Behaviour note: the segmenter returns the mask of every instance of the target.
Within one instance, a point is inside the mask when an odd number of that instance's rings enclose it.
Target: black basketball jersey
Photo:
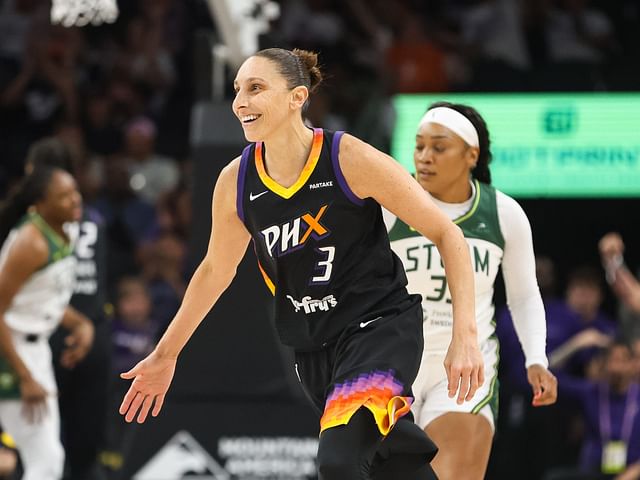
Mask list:
[[[339,144],[343,132],[332,132],[314,129],[314,140],[309,157],[297,181],[286,189],[268,176],[264,165],[265,146],[261,142],[247,146],[243,152],[239,169],[237,191],[237,212],[252,236],[259,268],[275,302],[275,324],[282,342],[299,350],[313,350],[337,339],[346,326],[353,322],[365,322],[396,309],[399,303],[408,298],[406,277],[401,262],[391,251],[379,204],[372,199],[360,199],[350,190],[340,169],[338,160]]]
[[[71,224],[70,228],[78,230],[72,234],[75,239],[74,254],[77,260],[75,289],[70,304],[88,317],[96,324],[100,323],[104,318],[104,311],[106,300],[106,244],[104,221],[99,213],[91,207],[84,206],[82,219],[77,223]]]

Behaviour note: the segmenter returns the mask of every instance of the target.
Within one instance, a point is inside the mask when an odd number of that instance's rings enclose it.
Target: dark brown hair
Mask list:
[[[318,55],[314,52],[299,49],[289,50],[278,48],[269,48],[257,52],[254,56],[266,58],[277,64],[279,73],[286,79],[289,88],[292,89],[298,86],[306,86],[311,94],[315,91],[322,81],[323,75],[318,64]]]
[[[491,173],[489,167],[492,158],[492,154],[490,148],[491,143],[487,126],[485,121],[478,111],[471,106],[441,101],[433,103],[429,106],[428,110],[439,107],[443,107],[450,108],[465,116],[473,125],[478,133],[479,145],[479,153],[477,163],[475,167],[472,171],[472,177],[477,180],[486,184],[491,184]]]
[[[74,165],[72,153],[68,146],[61,140],[55,137],[45,137],[32,144],[28,151],[26,162],[32,169],[36,169],[42,166],[46,166],[58,168],[64,170],[73,175],[74,171]]]
[[[22,216],[26,214],[30,206],[33,205],[45,197],[53,176],[56,171],[63,170],[55,167],[44,165],[40,165],[31,173],[22,178],[16,187],[12,189],[8,196],[0,205],[0,245],[5,241],[12,228],[14,228]]]

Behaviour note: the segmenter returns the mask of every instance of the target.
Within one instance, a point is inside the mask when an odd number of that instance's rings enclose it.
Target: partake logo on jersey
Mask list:
[[[338,303],[338,301],[334,295],[328,295],[321,299],[314,299],[309,296],[305,296],[299,301],[295,299],[291,296],[287,294],[287,298],[291,301],[296,313],[303,309],[305,314],[315,313],[319,311],[327,311],[331,308],[335,307]]]
[[[308,212],[283,224],[269,226],[261,231],[268,251],[271,257],[280,257],[292,252],[302,247],[308,239],[312,237],[317,241],[330,235],[331,231],[320,222],[328,207],[328,205],[323,205],[315,216]]]
[[[311,190],[324,188],[333,187],[333,181],[325,181],[323,182],[319,182],[311,184],[309,184],[309,189]]]

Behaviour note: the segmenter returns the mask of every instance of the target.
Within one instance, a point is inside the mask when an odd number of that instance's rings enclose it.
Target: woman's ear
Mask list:
[[[473,170],[476,166],[478,161],[479,155],[479,148],[477,147],[469,147],[466,152],[467,162],[471,170]]]
[[[290,106],[294,109],[301,109],[309,98],[309,92],[306,86],[297,86],[292,90],[291,95]]]

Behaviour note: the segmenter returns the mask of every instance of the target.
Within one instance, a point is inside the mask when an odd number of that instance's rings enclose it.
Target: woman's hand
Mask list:
[[[46,400],[48,392],[30,375],[20,380],[20,391],[23,404],[22,412],[29,423],[38,423],[43,419],[47,412]]]
[[[60,361],[61,365],[66,368],[74,368],[88,353],[92,346],[94,338],[94,329],[93,324],[87,320],[76,325],[71,332],[65,339],[66,349],[62,352]]]
[[[528,367],[527,372],[527,379],[533,390],[533,398],[532,405],[536,407],[541,406],[550,405],[556,402],[557,398],[557,379],[548,369],[543,366],[538,364],[535,364]]]
[[[160,413],[165,397],[174,375],[176,363],[176,358],[164,357],[154,351],[131,370],[120,375],[122,379],[134,379],[119,409],[120,414],[125,415],[126,422],[132,422],[138,413],[137,422],[141,424],[145,421],[150,410],[153,405],[152,416],[156,416]]]
[[[456,402],[461,405],[464,401],[470,401],[477,390],[484,382],[484,362],[475,336],[463,337],[454,336],[450,344],[444,363],[446,373],[448,380],[448,386],[449,398],[453,398],[458,395]]]

